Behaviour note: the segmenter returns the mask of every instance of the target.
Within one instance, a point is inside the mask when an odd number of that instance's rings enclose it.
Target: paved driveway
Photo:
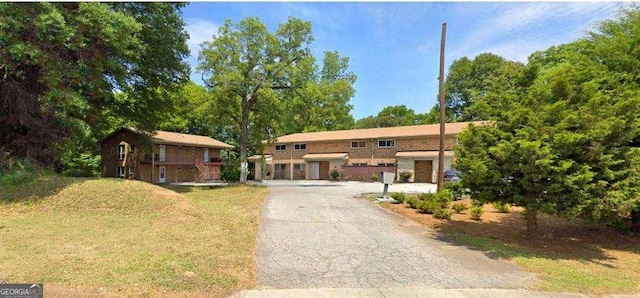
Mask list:
[[[435,239],[431,230],[404,219],[355,196],[361,193],[381,191],[383,185],[370,183],[314,182],[290,182],[269,182],[270,194],[265,207],[259,233],[257,262],[259,288],[368,288],[417,286],[435,288],[522,288],[531,283],[535,277],[506,262],[489,258],[482,253]],[[436,186],[429,184],[398,184],[390,186],[390,191],[433,191]]]

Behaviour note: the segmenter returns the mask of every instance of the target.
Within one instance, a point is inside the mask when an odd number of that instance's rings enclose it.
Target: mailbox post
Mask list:
[[[394,200],[390,198],[388,196],[388,188],[391,183],[392,185],[395,178],[395,173],[391,172],[381,172],[381,173],[380,177],[383,178],[379,181],[384,184],[383,194],[379,201],[381,201]]]

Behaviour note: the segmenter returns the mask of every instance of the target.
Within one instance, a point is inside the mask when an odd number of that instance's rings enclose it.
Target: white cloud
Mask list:
[[[211,41],[213,37],[218,31],[219,25],[204,19],[187,19],[186,21],[187,25],[186,28],[190,36],[189,40],[187,42],[192,57],[197,57],[198,53],[200,49],[200,44],[205,41]]]

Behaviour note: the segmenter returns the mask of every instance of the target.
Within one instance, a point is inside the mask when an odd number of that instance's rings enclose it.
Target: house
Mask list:
[[[342,171],[342,177],[354,180],[369,180],[371,176],[384,171],[395,172],[398,178],[400,172],[411,172],[410,182],[437,182],[440,124],[393,127],[289,134],[279,137],[272,143],[265,142],[265,154],[252,156],[248,159],[255,163],[255,177],[266,179],[329,179],[329,171],[334,168]],[[453,158],[453,145],[457,143],[457,135],[468,126],[471,122],[447,123],[445,129],[445,170],[450,169]],[[472,122],[482,126],[485,122]]]
[[[232,146],[209,137],[163,131],[155,131],[154,135],[131,128],[121,128],[108,136],[101,141],[102,177],[115,177],[139,180],[154,183],[179,182],[191,181],[202,182],[209,180],[218,180],[220,176],[220,167],[222,163],[220,156],[220,150],[233,148]]]

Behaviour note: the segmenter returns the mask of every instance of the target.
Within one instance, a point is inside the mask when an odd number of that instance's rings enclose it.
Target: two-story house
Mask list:
[[[152,183],[183,182],[191,181],[202,182],[209,180],[218,180],[220,176],[220,167],[222,163],[220,156],[220,150],[233,148],[232,146],[209,137],[163,131],[155,131],[153,135],[130,128],[121,128],[108,136],[101,141],[102,177],[116,177],[140,180]]]
[[[330,170],[335,168],[342,171],[344,176],[355,172],[354,167],[376,167],[382,171],[396,171],[396,178],[402,171],[411,172],[411,182],[435,182],[438,169],[439,137],[439,124],[395,127],[303,133],[292,134],[278,137],[276,142],[272,143],[263,142],[265,146],[265,156],[253,156],[248,159],[255,163],[255,177],[267,179],[328,179]],[[445,170],[450,169],[453,158],[453,146],[457,141],[457,134],[466,128],[471,122],[447,123],[445,129]],[[369,173],[380,173],[375,169],[370,169]],[[482,125],[486,122],[473,122],[476,125]]]

